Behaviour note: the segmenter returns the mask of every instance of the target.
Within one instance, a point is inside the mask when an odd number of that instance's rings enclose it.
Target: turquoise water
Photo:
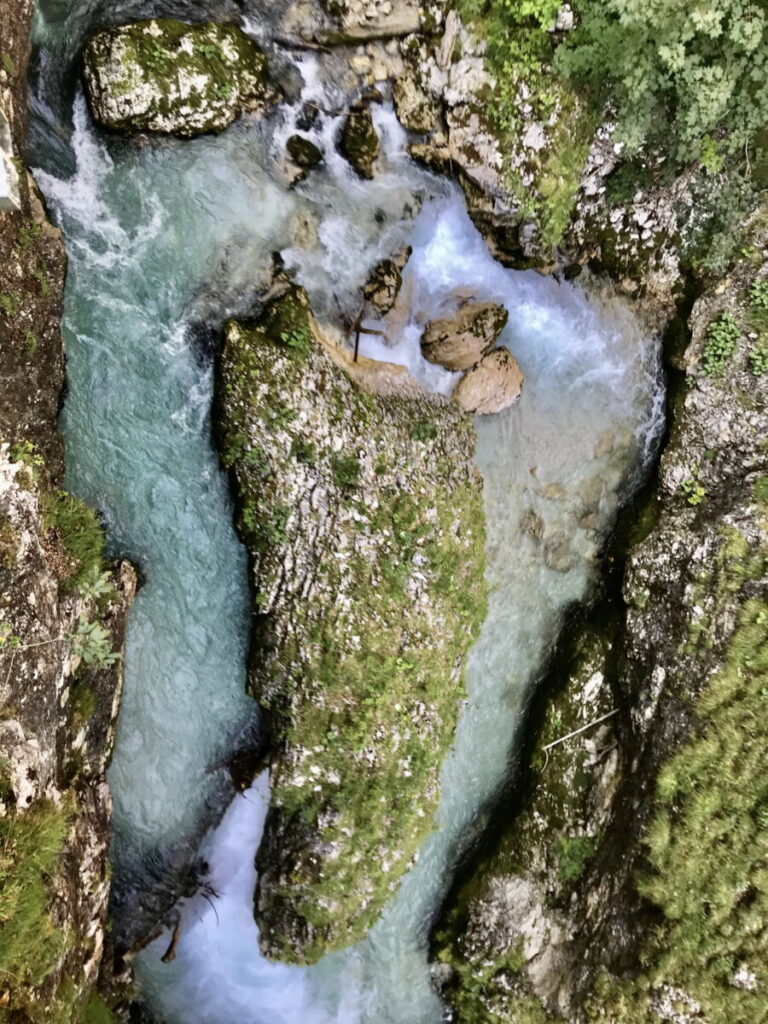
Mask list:
[[[146,580],[129,620],[124,698],[110,780],[115,799],[115,924],[128,933],[140,916],[145,891],[167,863],[191,848],[226,785],[221,762],[256,713],[243,691],[249,604],[245,555],[232,530],[230,497],[210,440],[211,363],[194,345],[187,327],[245,309],[265,282],[274,251],[281,251],[324,315],[346,307],[376,260],[408,239],[414,247],[400,306],[382,325],[389,345],[368,341],[368,355],[403,361],[428,386],[448,390],[451,379],[426,368],[417,351],[422,323],[456,306],[458,288],[505,303],[511,319],[502,339],[519,361],[527,380],[521,402],[507,413],[478,420],[479,461],[485,480],[491,601],[489,617],[468,665],[469,700],[444,771],[439,827],[367,941],[306,971],[262,960],[251,910],[253,862],[268,793],[265,776],[233,806],[204,846],[218,900],[189,900],[182,909],[184,927],[175,964],[159,963],[168,935],[140,956],[137,971],[150,1007],[171,1024],[437,1024],[443,1010],[430,986],[425,947],[427,926],[478,813],[505,775],[522,700],[559,631],[565,609],[590,591],[600,542],[645,458],[661,422],[657,345],[617,303],[535,274],[506,271],[494,262],[468,218],[459,192],[415,167],[404,154],[404,136],[386,107],[376,112],[385,147],[384,171],[371,183],[356,179],[331,149],[338,123],[328,117],[316,131],[328,152],[326,169],[297,190],[288,190],[279,162],[295,111],[282,110],[266,124],[246,119],[218,138],[128,144],[94,134],[82,98],[77,98],[72,135],[52,133],[40,182],[64,229],[70,262],[64,325],[70,382],[62,421],[67,443],[67,484],[104,511],[112,549],[136,560]],[[333,102],[314,59],[302,62],[306,97]],[[38,38],[49,46],[61,41],[67,23],[39,20]]]

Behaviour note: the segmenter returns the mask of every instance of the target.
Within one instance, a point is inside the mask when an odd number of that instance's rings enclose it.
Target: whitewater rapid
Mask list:
[[[151,141],[140,147],[97,135],[79,96],[63,167],[61,130],[51,136],[37,177],[63,228],[70,259],[65,315],[69,387],[62,423],[67,443],[67,485],[104,511],[112,549],[137,560],[147,579],[131,614],[126,654],[126,683],[110,780],[114,796],[116,926],[136,915],[146,893],[198,841],[200,825],[229,791],[222,763],[257,714],[244,692],[249,600],[245,555],[234,534],[228,489],[211,445],[210,411],[213,383],[210,359],[192,343],[189,328],[204,321],[210,334],[227,314],[245,312],[266,281],[276,250],[307,290],[319,315],[332,318],[353,307],[370,267],[406,243],[413,247],[398,307],[377,326],[387,337],[364,341],[364,354],[406,364],[425,387],[448,392],[453,376],[423,363],[417,342],[425,322],[456,309],[461,295],[503,302],[511,315],[501,340],[517,358],[526,378],[522,400],[508,412],[476,421],[488,527],[489,615],[467,667],[468,696],[453,749],[444,766],[437,828],[367,940],[306,970],[263,961],[252,915],[253,863],[268,800],[267,776],[234,801],[199,853],[210,864],[212,893],[185,902],[176,961],[162,964],[168,932],[142,953],[135,964],[143,995],[155,1017],[176,1024],[439,1024],[443,1010],[430,982],[426,945],[429,923],[480,813],[505,778],[522,704],[555,642],[567,608],[589,595],[602,541],[646,465],[663,420],[658,344],[616,300],[539,274],[506,270],[495,262],[469,219],[460,190],[410,162],[404,134],[387,105],[375,109],[385,155],[374,182],[359,180],[333,148],[341,118],[326,116],[306,135],[326,150],[325,166],[291,190],[281,170],[282,150],[304,100],[321,100],[325,110],[343,106],[315,57],[296,61],[305,81],[302,98],[265,121],[245,118],[218,138]],[[37,41],[52,52],[67,23],[46,18],[43,2]]]

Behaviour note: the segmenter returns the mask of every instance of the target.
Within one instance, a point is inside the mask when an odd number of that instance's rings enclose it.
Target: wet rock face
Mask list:
[[[219,435],[224,460],[233,468],[239,502],[239,528],[250,554],[256,607],[249,689],[268,713],[272,736],[272,802],[260,851],[256,912],[264,953],[278,959],[305,963],[359,940],[375,920],[430,828],[438,797],[440,764],[453,736],[462,690],[462,664],[484,616],[484,517],[471,422],[449,401],[421,391],[403,369],[364,392],[344,370],[343,356],[333,357],[302,290],[290,285],[267,306],[255,327],[228,324],[219,379]]]
[[[518,401],[522,392],[524,378],[517,362],[505,348],[499,348],[489,353],[459,381],[453,396],[455,402],[466,412],[478,415],[494,414],[502,411]]]
[[[753,714],[768,681],[768,519],[768,401],[766,343],[761,308],[765,270],[747,259],[700,297],[690,318],[691,343],[681,359],[686,383],[673,398],[674,420],[659,471],[657,493],[633,534],[623,581],[623,602],[585,634],[566,683],[552,698],[532,757],[534,788],[519,815],[464,887],[452,896],[435,942],[457,1024],[515,1021],[523,1006],[533,1021],[597,1024],[612,1021],[738,1021],[747,1024],[764,1016],[768,963],[761,931],[767,900],[763,877],[764,839],[759,810],[766,798],[767,742]],[[750,251],[768,258],[768,237],[756,218]],[[722,317],[733,321],[723,342]]]
[[[365,104],[360,104],[350,112],[343,126],[339,142],[339,150],[360,177],[367,179],[373,178],[375,163],[380,153],[380,143],[369,106]]]
[[[83,527],[94,543],[94,568],[103,542],[94,514],[59,491],[63,470],[62,441],[56,427],[64,375],[64,360],[59,325],[66,262],[59,232],[48,223],[25,173],[19,173],[15,209],[0,212],[0,501],[0,903],[2,926],[1,1017],[21,1021],[77,1021],[99,974],[106,937],[111,801],[104,774],[111,747],[122,679],[121,662],[97,657],[82,644],[83,631],[97,626],[103,655],[122,650],[126,614],[137,585],[131,566],[100,563],[98,576],[84,575],[74,584],[86,553],[73,547],[73,533]],[[0,29],[4,67],[0,74],[0,105],[7,120],[7,150],[17,162],[25,147],[27,64],[32,3],[27,0],[0,0]]]
[[[216,24],[188,25],[168,18],[133,23],[100,32],[86,46],[83,56],[85,86],[94,118],[105,126],[125,131],[150,131],[192,136],[211,131],[221,131],[244,111],[260,108],[274,96],[267,83],[267,61],[261,50],[237,26]]]
[[[492,302],[468,302],[455,315],[429,322],[421,339],[421,350],[425,359],[454,371],[469,369],[478,363],[495,345],[508,320],[508,313],[505,307]]]

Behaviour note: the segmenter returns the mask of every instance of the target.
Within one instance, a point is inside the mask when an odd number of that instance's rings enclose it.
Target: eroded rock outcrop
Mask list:
[[[411,254],[412,249],[409,245],[393,258],[383,260],[375,266],[364,288],[364,296],[378,314],[384,315],[394,307],[401,289],[403,281],[402,272]]]
[[[453,371],[469,369],[478,363],[495,345],[508,320],[508,313],[505,307],[493,302],[467,302],[454,315],[432,321],[427,325],[421,339],[421,350],[425,359]]]
[[[169,19],[153,19],[104,30],[90,40],[83,53],[85,88],[95,120],[108,127],[125,131],[149,131],[191,136],[224,129],[244,111],[261,108],[275,96],[267,81],[267,60],[259,47],[235,25],[206,23],[191,25]]]
[[[748,259],[698,299],[690,319],[691,341],[681,363],[687,376],[673,401],[674,423],[660,467],[658,494],[635,524],[623,584],[624,605],[583,638],[576,665],[548,708],[532,761],[535,784],[512,825],[451,900],[435,945],[456,1022],[541,1022],[698,1021],[748,1023],[765,1017],[768,968],[764,935],[768,898],[764,872],[768,752],[761,705],[768,680],[768,350],[764,313],[768,300],[766,232],[757,218]]]
[[[256,913],[265,954],[304,963],[358,940],[373,923],[432,826],[440,764],[453,736],[462,688],[462,663],[484,617],[484,519],[471,422],[449,401],[421,391],[400,366],[373,395],[362,390],[327,353],[304,291],[288,284],[283,295],[272,300],[254,326],[229,322],[220,367],[219,431],[223,459],[234,471],[239,504],[238,526],[251,555],[256,608],[249,688],[270,716],[272,803],[260,852]]]
[[[18,178],[18,210],[0,212],[0,631],[0,1017],[18,1022],[78,1021],[100,971],[106,936],[111,801],[104,774],[110,752],[122,680],[121,660],[126,614],[136,588],[136,576],[128,564],[109,565],[103,558],[104,538],[95,512],[60,489],[63,474],[62,443],[56,424],[64,378],[64,357],[59,327],[66,259],[58,232],[48,223],[19,158],[25,147],[26,98],[31,0],[0,0],[0,29],[4,66],[0,76],[0,105],[6,114]]]

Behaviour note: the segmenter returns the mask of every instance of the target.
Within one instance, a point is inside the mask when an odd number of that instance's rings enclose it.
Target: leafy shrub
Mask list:
[[[650,4],[632,0],[593,0],[580,6],[580,24],[558,53],[559,68],[590,89],[600,105],[611,103],[618,113],[619,131],[631,154],[647,142],[657,142],[680,163],[696,159],[714,174],[721,168],[723,155],[744,151],[768,120],[768,94],[763,85],[768,69],[768,33],[763,5],[747,0],[699,0],[693,8],[676,0],[654,0]]]
[[[339,455],[333,457],[331,461],[333,476],[336,483],[341,489],[348,489],[356,486],[359,481],[361,469],[358,458],[349,456],[343,456]]]
[[[111,650],[111,642],[109,632],[98,622],[90,622],[85,617],[81,617],[76,630],[70,637],[73,643],[72,652],[75,656],[80,657],[84,664],[98,668],[108,668],[121,658],[120,654]]]
[[[705,375],[715,376],[721,373],[735,352],[737,343],[741,333],[733,317],[729,314],[723,314],[710,323],[707,329],[702,354],[702,364]]]
[[[557,852],[559,864],[559,873],[562,880],[570,883],[575,882],[581,877],[587,862],[593,855],[597,847],[597,842],[595,838],[586,836],[578,836],[574,837],[560,837],[557,844]]]

